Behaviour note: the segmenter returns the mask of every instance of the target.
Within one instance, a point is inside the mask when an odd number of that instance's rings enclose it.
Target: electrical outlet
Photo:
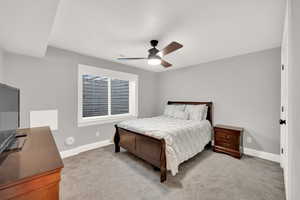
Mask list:
[[[65,142],[67,145],[71,145],[74,144],[75,140],[75,138],[73,137],[69,137],[67,138],[66,138]]]
[[[247,138],[247,143],[252,143],[252,139],[249,135]]]
[[[100,131],[98,129],[96,132],[96,137],[99,137],[100,135]]]

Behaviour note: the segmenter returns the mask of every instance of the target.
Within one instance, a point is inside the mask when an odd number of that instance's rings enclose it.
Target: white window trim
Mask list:
[[[78,114],[77,112],[78,118],[78,127],[95,125],[99,124],[110,123],[118,122],[123,120],[136,118],[138,115],[138,75],[123,72],[115,71],[110,70],[86,65],[79,64],[78,69]],[[134,88],[134,92],[129,93],[129,114],[122,114],[116,115],[102,116],[83,118],[82,115],[82,75],[89,75],[102,76],[115,79],[125,80],[129,80],[129,90],[132,91]],[[110,110],[109,113],[110,115]]]

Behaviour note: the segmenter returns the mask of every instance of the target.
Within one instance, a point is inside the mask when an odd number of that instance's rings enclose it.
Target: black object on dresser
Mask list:
[[[217,125],[215,126],[214,127],[214,145],[213,149],[216,153],[217,152],[225,153],[237,158],[241,158],[243,153],[243,128],[239,127],[230,126],[222,125]]]

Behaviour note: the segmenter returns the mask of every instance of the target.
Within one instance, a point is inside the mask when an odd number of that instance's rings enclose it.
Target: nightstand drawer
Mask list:
[[[217,146],[219,146],[232,149],[235,150],[237,150],[238,152],[239,148],[239,143],[229,142],[217,140],[215,142],[216,147]]]
[[[239,139],[239,135],[235,134],[231,132],[217,131],[215,133],[215,139],[218,141],[227,142],[231,142],[229,143],[233,142],[236,143]]]

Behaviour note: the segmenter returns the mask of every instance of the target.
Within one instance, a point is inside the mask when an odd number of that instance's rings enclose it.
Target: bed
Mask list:
[[[211,142],[212,122],[212,102],[179,102],[169,101],[167,105],[179,105],[183,104],[188,105],[194,105],[203,104],[207,105],[207,113],[206,120],[197,121],[177,119],[164,116],[160,116],[156,117],[125,121],[115,125],[116,131],[114,138],[115,152],[120,152],[120,146],[131,153],[153,165],[155,168],[160,170],[160,181],[163,182],[167,179],[167,171],[170,170],[173,176],[177,173],[179,164],[187,160],[203,150],[205,146],[209,146]]]

